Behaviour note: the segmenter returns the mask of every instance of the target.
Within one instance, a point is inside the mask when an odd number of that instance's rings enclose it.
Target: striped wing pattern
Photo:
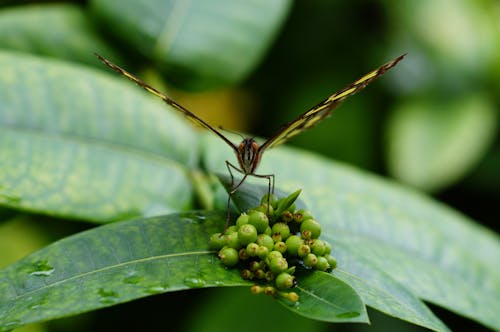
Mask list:
[[[259,149],[259,153],[261,153],[265,150],[284,143],[293,137],[306,130],[313,127],[331,114],[332,111],[346,98],[358,92],[371,82],[379,77],[403,59],[406,54],[403,54],[365,75],[338,92],[332,95],[323,101],[304,113],[294,120],[282,127],[277,133],[262,144]]]
[[[98,54],[95,54],[99,60],[112,69],[134,82],[141,87],[147,91],[155,95],[163,100],[167,104],[173,107],[173,108],[181,113],[191,121],[197,125],[201,126],[213,132],[217,135],[222,139],[236,151],[237,151],[237,147],[226,137],[219,131],[187,109],[178,103],[161,92],[130,73]]]

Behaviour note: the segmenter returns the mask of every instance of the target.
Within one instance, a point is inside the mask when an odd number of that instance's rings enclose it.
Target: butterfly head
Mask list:
[[[238,146],[237,149],[237,155],[238,161],[240,165],[245,174],[253,174],[257,167],[260,160],[259,150],[259,146],[257,142],[252,138],[244,138]]]

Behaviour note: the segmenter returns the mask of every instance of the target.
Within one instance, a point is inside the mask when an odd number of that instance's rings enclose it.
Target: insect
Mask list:
[[[333,110],[346,98],[358,92],[371,82],[382,75],[405,57],[406,53],[399,56],[363,76],[302,114],[295,119],[281,127],[276,133],[260,145],[252,138],[245,138],[237,145],[232,142],[218,130],[169,97],[113,63],[100,55],[96,54],[99,60],[112,69],[124,76],[149,92],[157,96],[189,119],[211,131],[217,135],[232,148],[236,155],[238,161],[239,167],[226,160],[225,163],[231,177],[231,189],[228,196],[226,216],[226,229],[228,225],[230,217],[229,211],[231,197],[245,181],[248,176],[268,179],[268,207],[269,205],[269,194],[274,192],[274,174],[259,174],[255,173],[263,154],[266,150],[276,146],[282,144],[298,134],[312,127],[330,115]],[[231,169],[235,170],[243,175],[242,179],[234,186],[234,177]]]

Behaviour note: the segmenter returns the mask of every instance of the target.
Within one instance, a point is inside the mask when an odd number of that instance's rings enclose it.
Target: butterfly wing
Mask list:
[[[358,92],[371,82],[383,74],[403,59],[406,54],[403,54],[370,72],[331,96],[299,116],[299,117],[282,127],[275,135],[271,137],[259,147],[259,153],[262,153],[266,149],[279,145],[287,141],[293,137],[306,130],[313,127],[331,114],[332,111],[346,98]]]
[[[147,91],[155,95],[163,100],[167,104],[171,106],[197,125],[199,125],[213,132],[226,142],[230,146],[236,151],[238,151],[236,146],[226,137],[220,132],[206,122],[184,107],[158,90],[144,82],[140,79],[100,55],[96,53],[95,55],[97,56],[99,60],[112,69],[134,82],[141,87]]]

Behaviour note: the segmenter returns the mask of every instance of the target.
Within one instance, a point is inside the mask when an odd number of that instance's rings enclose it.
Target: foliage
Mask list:
[[[384,25],[376,22],[376,28],[350,23],[351,7],[331,2],[245,1],[226,1],[224,6],[207,6],[203,0],[184,2],[152,0],[142,2],[94,0],[83,6],[68,3],[1,7],[0,12],[0,209],[2,245],[10,250],[0,274],[0,325],[3,330],[107,307],[160,293],[165,301],[179,290],[228,286],[247,288],[249,284],[232,271],[224,269],[208,247],[208,234],[223,227],[227,193],[210,174],[227,172],[223,161],[235,156],[217,137],[196,131],[167,106],[110,72],[95,59],[93,52],[100,52],[135,73],[148,68],[147,75],[191,91],[236,86],[254,74],[243,86],[269,101],[258,130],[274,130],[318,99],[403,50],[410,53],[398,70],[349,104],[382,106],[393,111],[387,122],[378,123],[373,110],[341,108],[330,121],[294,141],[302,145],[312,140],[313,146],[331,154],[332,143],[338,156],[377,169],[375,128],[386,128],[388,166],[396,178],[426,190],[438,191],[458,183],[491,149],[497,129],[494,86],[499,82],[498,41],[489,29],[493,23],[489,1],[478,4],[463,0],[453,5],[443,0],[434,5],[413,3],[409,12],[407,0],[395,5],[377,4],[383,10],[392,46],[375,46],[370,41]],[[260,173],[275,173],[278,189],[288,193],[302,187],[302,201],[324,225],[323,235],[331,243],[339,265],[331,274],[317,272],[299,277],[300,306],[280,303],[290,311],[315,320],[334,322],[368,322],[365,306],[434,331],[449,330],[423,301],[430,302],[493,329],[500,329],[500,270],[500,242],[498,235],[467,217],[407,187],[299,149],[279,148],[265,153]],[[464,21],[485,40],[462,33],[459,40],[446,35],[447,19],[436,8]],[[245,209],[266,190],[251,181],[235,197],[235,208]],[[339,50],[339,45],[347,45],[346,34],[328,32],[334,22],[345,22],[362,32],[349,52]],[[206,315],[198,324],[218,326],[219,307],[192,295],[190,305],[196,303]],[[499,195],[493,184],[499,172],[482,172],[476,188]],[[222,300],[226,309],[255,302],[239,300],[229,295]],[[117,306],[122,318],[139,317],[145,312],[124,313],[131,304]],[[267,305],[266,312],[290,318],[273,303]],[[34,251],[33,245],[54,242],[16,262],[15,257]],[[483,169],[495,169],[495,157],[486,157]],[[282,35],[274,42],[291,6],[291,15]],[[295,327],[325,328],[298,319]],[[81,227],[118,221],[81,232]],[[327,50],[331,46],[339,56],[333,62]],[[187,309],[175,305],[170,318]],[[386,85],[395,92],[391,97],[379,87]],[[400,21],[409,22],[407,29],[397,28]],[[284,108],[291,112],[278,121]],[[188,316],[196,327],[196,313]],[[206,107],[216,103],[209,95]],[[306,32],[319,27],[322,34]],[[233,117],[241,116],[232,104]]]

